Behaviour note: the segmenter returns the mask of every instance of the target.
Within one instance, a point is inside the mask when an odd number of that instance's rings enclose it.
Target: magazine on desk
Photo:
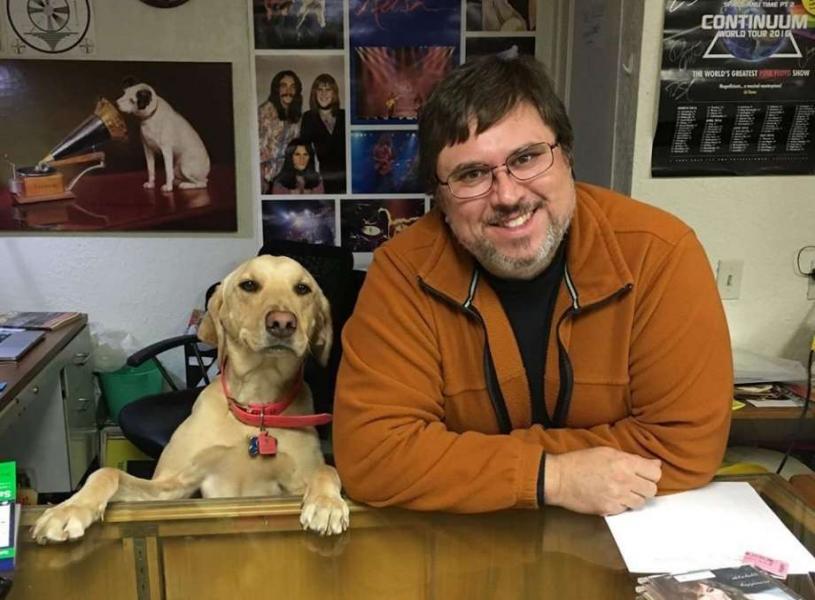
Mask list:
[[[33,329],[44,330],[54,330],[63,327],[80,319],[84,314],[77,312],[33,312],[8,311],[4,312],[0,312],[0,327],[9,328]]]
[[[678,600],[687,598],[727,600],[804,600],[801,596],[776,579],[749,564],[739,567],[717,569],[678,574],[665,574],[639,578],[636,590],[640,598],[651,600]]]
[[[803,390],[799,393],[789,385],[767,383],[765,384],[741,385],[734,386],[734,399],[751,404],[758,407],[802,407],[804,400],[802,396]]]
[[[45,335],[44,331],[27,330],[16,328],[8,328],[0,327],[0,362],[17,361],[24,357],[32,348],[42,341]]]

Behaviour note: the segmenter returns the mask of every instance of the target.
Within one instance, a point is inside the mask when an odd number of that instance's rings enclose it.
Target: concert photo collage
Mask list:
[[[495,53],[535,55],[536,0],[290,0],[250,0],[253,20],[258,139],[258,160],[264,240],[283,239],[347,247],[355,253],[357,266],[366,266],[374,249],[419,219],[429,207],[430,201],[416,175],[418,111],[437,83],[457,64],[471,56]]]

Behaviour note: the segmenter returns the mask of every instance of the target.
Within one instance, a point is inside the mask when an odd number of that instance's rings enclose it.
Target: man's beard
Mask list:
[[[488,272],[499,278],[510,279],[529,279],[533,278],[545,270],[550,264],[568,229],[571,218],[571,213],[567,215],[561,223],[554,220],[545,202],[541,202],[536,209],[548,212],[550,221],[545,237],[539,248],[531,256],[524,258],[512,258],[501,253],[492,243],[483,237],[471,242],[462,244]],[[516,247],[529,247],[530,242],[526,240],[519,240]]]

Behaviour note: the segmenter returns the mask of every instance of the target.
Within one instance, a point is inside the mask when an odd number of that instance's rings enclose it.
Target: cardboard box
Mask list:
[[[153,460],[142,452],[124,437],[119,427],[115,426],[108,426],[102,428],[100,432],[100,466],[116,468],[127,472],[127,462],[131,460]]]

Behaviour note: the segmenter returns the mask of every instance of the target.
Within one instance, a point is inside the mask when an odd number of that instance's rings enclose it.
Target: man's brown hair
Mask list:
[[[564,106],[542,64],[528,56],[505,58],[494,54],[471,59],[455,69],[437,85],[420,111],[418,120],[419,132],[419,177],[429,193],[433,192],[438,182],[436,171],[437,159],[442,149],[446,146],[464,142],[469,138],[471,121],[475,121],[477,135],[493,126],[521,103],[527,103],[536,108],[545,124],[553,130],[561,149],[571,162],[572,158],[573,134],[572,127]]]

